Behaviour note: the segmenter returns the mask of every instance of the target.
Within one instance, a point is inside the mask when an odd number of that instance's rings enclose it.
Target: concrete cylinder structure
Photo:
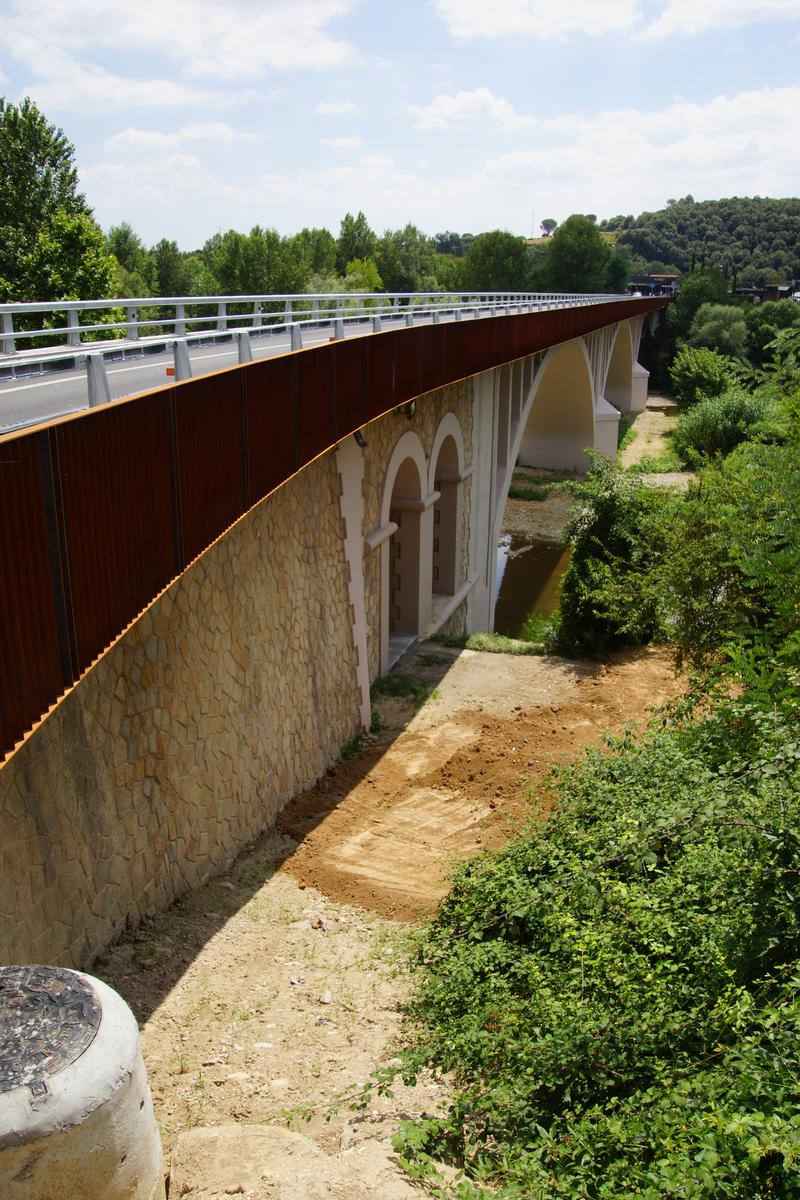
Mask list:
[[[38,966],[0,967],[0,1195],[5,1200],[150,1200],[164,1198],[161,1144],[140,1049],[137,1024],[128,1006],[113,990],[96,978],[69,969]]]

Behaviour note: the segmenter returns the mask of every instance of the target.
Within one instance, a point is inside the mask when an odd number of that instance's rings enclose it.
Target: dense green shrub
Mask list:
[[[750,307],[746,313],[747,337],[747,351],[750,361],[756,366],[761,366],[771,358],[770,343],[781,329],[791,328],[800,326],[800,306],[789,299],[777,302],[764,302]]]
[[[763,392],[750,392],[743,387],[733,385],[719,395],[705,397],[691,408],[682,413],[673,437],[673,444],[679,455],[687,462],[696,454],[709,456],[727,454],[754,432],[757,426],[766,419],[769,408],[768,400]]]
[[[744,355],[747,338],[747,328],[744,315],[740,308],[727,304],[704,303],[699,308],[692,321],[689,332],[689,344],[693,347],[705,347],[734,358],[740,358]]]
[[[732,383],[733,377],[730,361],[715,351],[701,347],[685,347],[675,357],[669,371],[675,399],[680,403],[686,405],[695,403],[703,397],[719,395]]]
[[[585,483],[571,486],[577,501],[564,535],[572,550],[572,558],[562,584],[558,628],[553,648],[570,656],[601,654],[619,643],[640,644],[658,637],[661,630],[658,595],[648,584],[654,562],[662,556],[673,509],[677,502],[669,493],[644,486],[636,476],[625,475],[600,456],[595,456]]]
[[[455,1096],[446,1115],[404,1128],[398,1143],[412,1168],[424,1173],[434,1157],[456,1162],[472,1179],[499,1186],[501,1197],[661,1198],[682,1196],[748,1199],[800,1195],[800,977],[794,968],[800,946],[800,783],[796,704],[771,714],[740,700],[698,726],[675,725],[637,742],[623,738],[609,754],[593,752],[561,775],[559,809],[519,843],[464,865],[419,949],[420,980],[412,1042],[404,1057],[404,1075],[414,1076],[424,1064],[456,1076]],[[483,1194],[462,1186],[461,1196]]]

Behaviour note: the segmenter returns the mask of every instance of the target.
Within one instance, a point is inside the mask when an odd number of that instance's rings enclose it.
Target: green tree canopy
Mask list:
[[[683,277],[677,299],[668,312],[668,319],[677,337],[687,337],[695,315],[701,306],[706,303],[722,304],[730,300],[730,283],[719,271],[711,269],[698,269]]]
[[[462,274],[462,287],[469,291],[515,291],[525,289],[528,269],[528,260],[523,239],[507,231],[496,230],[478,235],[471,244],[464,259]]]
[[[288,239],[290,250],[306,263],[311,273],[330,274],[336,270],[337,252],[336,240],[327,228],[305,228]]]
[[[757,305],[753,305],[746,310],[745,317],[747,328],[747,353],[752,363],[757,366],[763,365],[771,356],[768,346],[780,329],[791,328],[800,325],[800,306],[789,299],[778,302],[765,302]]]
[[[557,228],[549,244],[546,271],[547,284],[552,290],[570,292],[602,292],[606,285],[606,274],[611,253],[610,248],[603,238],[595,222],[583,215],[573,214]]]
[[[734,358],[744,357],[747,334],[747,329],[743,312],[737,306],[712,303],[703,303],[693,318],[689,333],[689,344],[694,347],[705,347]]]
[[[91,211],[79,190],[73,147],[61,129],[52,125],[28,97],[15,106],[0,96],[0,300],[51,300],[108,296],[112,283],[115,263],[106,255],[103,235],[91,218]]]
[[[434,240],[409,223],[403,229],[385,232],[378,242],[374,257],[384,288],[392,292],[407,292],[432,289],[435,285],[434,268]]]
[[[114,259],[105,254],[105,240],[101,230],[88,214],[57,210],[39,229],[33,246],[22,262],[23,273],[19,283],[20,299],[30,301],[41,300],[102,298],[110,294],[114,273]]]
[[[556,220],[552,218],[546,218],[540,223],[540,227],[544,236],[547,237],[552,235],[558,224]]]
[[[354,259],[347,264],[344,285],[346,290],[357,292],[375,292],[382,289],[383,283],[377,267],[373,259]]]
[[[377,238],[370,226],[363,212],[359,211],[355,218],[349,211],[341,221],[336,251],[336,270],[343,275],[349,261],[374,257],[377,243]]]

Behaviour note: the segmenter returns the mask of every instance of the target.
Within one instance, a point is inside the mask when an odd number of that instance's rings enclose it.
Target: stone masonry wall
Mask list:
[[[286,802],[322,774],[360,723],[335,456],[331,451],[258,505],[176,580],[88,672],[0,769],[0,962],[36,961],[83,967],[128,923],[135,923],[208,878],[272,821]]]

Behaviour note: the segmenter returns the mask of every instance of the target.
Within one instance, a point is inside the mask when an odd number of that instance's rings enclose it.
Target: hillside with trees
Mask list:
[[[782,282],[800,275],[800,199],[783,199],[735,197],[727,199],[697,202],[689,195],[679,200],[668,200],[665,209],[642,213],[637,217],[620,215],[601,222],[600,230],[618,233],[617,244],[626,248],[634,258],[634,265],[639,269],[687,272],[695,266],[715,267],[742,285],[759,285]]]

